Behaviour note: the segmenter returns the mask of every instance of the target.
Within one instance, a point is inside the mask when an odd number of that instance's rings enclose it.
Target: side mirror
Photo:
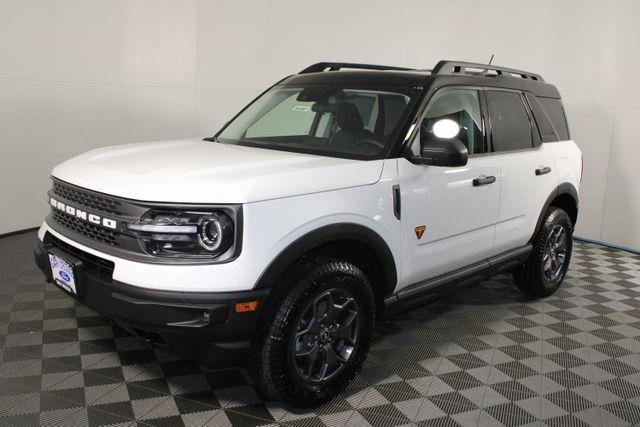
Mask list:
[[[433,137],[421,142],[422,144],[420,157],[416,159],[419,163],[436,166],[446,166],[453,167],[466,165],[468,161],[468,151],[466,146],[458,139],[444,139]]]
[[[420,127],[420,139],[422,143],[420,149],[420,156],[414,156],[410,159],[415,163],[424,165],[441,166],[462,166],[466,165],[469,158],[469,153],[466,146],[457,138],[461,129],[456,121],[445,118],[436,121],[430,128],[424,127]]]

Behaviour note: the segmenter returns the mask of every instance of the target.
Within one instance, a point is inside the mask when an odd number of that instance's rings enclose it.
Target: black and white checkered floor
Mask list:
[[[316,411],[298,411],[258,399],[242,370],[210,370],[150,347],[130,336],[45,282],[31,259],[35,232],[0,239],[0,424],[17,426],[36,425],[76,426],[121,425],[188,426],[261,425],[337,426],[448,425],[590,425],[607,426],[640,424],[640,255],[576,241],[570,273],[561,291],[545,300],[530,300],[518,292],[509,276],[499,276],[445,299],[380,324],[372,350],[360,375],[347,391]]]

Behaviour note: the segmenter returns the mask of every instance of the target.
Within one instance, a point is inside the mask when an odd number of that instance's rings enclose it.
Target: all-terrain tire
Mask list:
[[[369,347],[375,320],[375,307],[374,296],[368,279],[360,269],[351,263],[331,258],[316,258],[302,263],[284,276],[274,288],[258,327],[253,344],[253,356],[248,367],[254,386],[265,398],[277,400],[296,407],[307,407],[317,405],[341,392],[355,376],[362,365]],[[312,381],[304,376],[303,370],[298,367],[295,354],[299,332],[301,316],[308,312],[309,305],[331,292],[347,295],[351,295],[357,309],[357,323],[354,323],[353,331],[357,331],[357,340],[349,357],[333,377],[325,381]]]
[[[533,240],[533,249],[530,257],[525,264],[514,271],[514,280],[519,289],[526,294],[536,297],[546,297],[557,291],[561,285],[568,269],[572,251],[572,245],[573,225],[568,215],[563,209],[551,206],[544,216],[541,226]],[[562,263],[558,262],[559,258],[562,258]]]

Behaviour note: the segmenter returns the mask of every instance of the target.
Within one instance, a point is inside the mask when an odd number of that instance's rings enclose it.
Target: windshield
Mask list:
[[[382,158],[390,148],[409,108],[411,96],[396,88],[388,91],[351,88],[329,85],[310,85],[305,87],[275,86],[252,103],[216,136],[220,142],[338,157],[362,159]]]

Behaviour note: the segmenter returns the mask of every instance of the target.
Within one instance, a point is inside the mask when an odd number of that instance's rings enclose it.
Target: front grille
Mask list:
[[[44,242],[45,246],[53,246],[72,256],[81,260],[84,271],[94,276],[110,280],[112,279],[114,268],[114,263],[94,255],[90,254],[64,242],[58,238],[49,233],[45,234]]]
[[[76,218],[56,209],[52,209],[52,212],[54,220],[63,226],[87,237],[100,242],[114,246],[119,246],[117,239],[117,232],[103,228]]]
[[[52,190],[54,194],[73,202],[94,210],[115,215],[122,215],[121,206],[121,202],[102,196],[84,191],[76,187],[69,186],[54,180]]]

